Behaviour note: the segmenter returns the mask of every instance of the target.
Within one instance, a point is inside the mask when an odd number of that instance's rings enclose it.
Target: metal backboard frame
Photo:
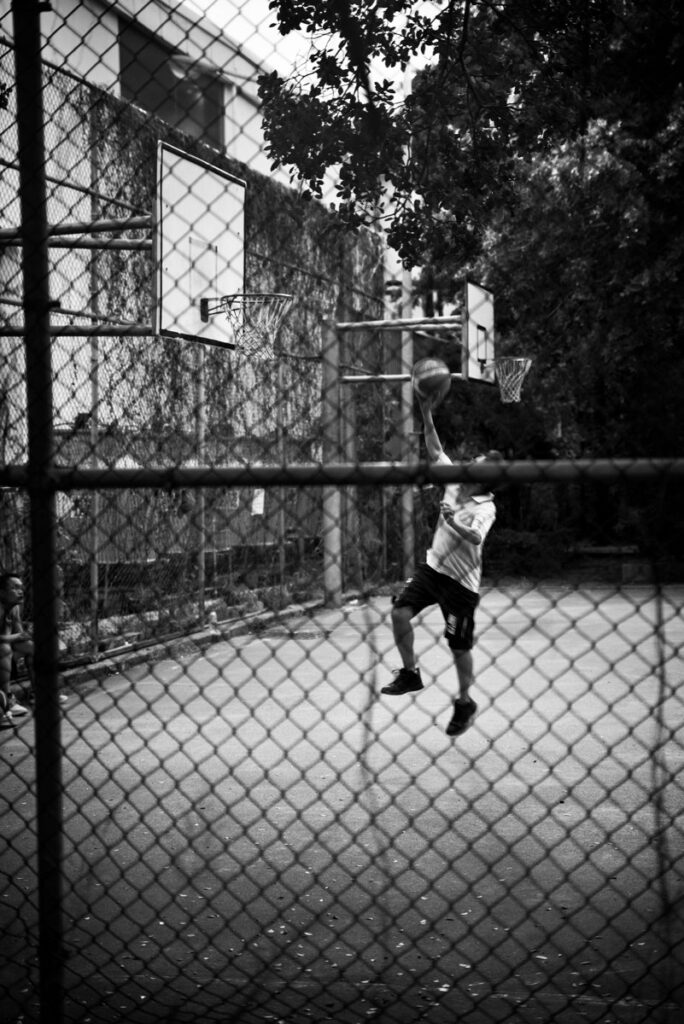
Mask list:
[[[155,303],[155,333],[233,348],[232,337],[225,319],[216,317],[203,321],[200,311],[200,300],[239,292],[244,289],[244,228],[245,182],[223,170],[160,140],[157,150],[157,185],[155,229],[156,288]]]
[[[463,318],[462,325],[462,372],[465,379],[474,380],[496,384],[495,369],[494,297],[492,292],[478,284],[467,281],[464,287]]]

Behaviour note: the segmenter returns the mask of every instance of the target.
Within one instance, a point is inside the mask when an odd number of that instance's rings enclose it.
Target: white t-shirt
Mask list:
[[[461,537],[447,525],[441,512],[431,545],[426,557],[427,564],[436,571],[447,575],[472,592],[479,593],[482,569],[482,552],[484,541],[496,517],[496,509],[492,493],[461,498],[459,484],[447,484],[443,500],[453,508],[460,521],[477,531],[481,537],[481,544],[473,544]],[[438,460],[441,464],[451,464],[451,460],[445,455]]]

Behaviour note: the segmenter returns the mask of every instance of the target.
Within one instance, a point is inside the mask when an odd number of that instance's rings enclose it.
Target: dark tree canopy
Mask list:
[[[476,4],[463,0],[430,4],[389,0],[318,2],[271,0],[282,33],[296,29],[318,34],[320,40],[306,72],[285,80],[275,73],[261,78],[267,142],[275,164],[292,166],[312,195],[320,195],[325,171],[339,167],[338,209],[352,226],[389,214],[389,240],[409,265],[421,265],[445,249],[461,263],[476,256],[493,212],[516,201],[518,161],[553,152],[557,146],[581,139],[593,121],[621,127],[637,140],[651,138],[666,128],[682,101],[682,58],[684,19],[676,0],[626,0],[503,0]],[[408,70],[416,56],[426,65],[418,74]],[[408,78],[406,97],[402,98],[402,80]]]

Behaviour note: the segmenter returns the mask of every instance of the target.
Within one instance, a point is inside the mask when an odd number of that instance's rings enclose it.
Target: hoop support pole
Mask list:
[[[411,380],[411,374],[381,374],[377,375],[344,375],[340,377],[340,382],[354,384],[376,382],[405,382]],[[450,374],[451,379],[459,380],[463,379],[463,374],[459,372],[455,372]]]
[[[86,337],[99,336],[103,337],[148,336],[155,336],[163,332],[156,331],[152,325],[133,324],[117,326],[98,324],[94,325],[82,326],[74,325],[50,326],[49,333],[51,337]],[[26,333],[26,326],[13,327],[5,326],[0,326],[0,337],[23,337]]]
[[[384,330],[405,330],[409,329],[438,330],[446,326],[461,327],[462,323],[462,316],[449,316],[415,319],[374,320],[353,322],[340,322],[335,324],[336,329],[343,330],[375,329]]]
[[[120,231],[138,229],[148,229],[152,227],[153,219],[151,215],[142,215],[121,219],[105,219],[97,221],[87,221],[48,225],[47,233],[49,237],[64,235],[77,235],[110,231]],[[22,237],[21,230],[17,228],[10,228],[0,229],[0,242],[11,244],[20,244]]]
[[[49,249],[90,249],[113,250],[151,251],[154,243],[149,239],[99,239],[86,236],[78,236],[71,239],[48,240]]]

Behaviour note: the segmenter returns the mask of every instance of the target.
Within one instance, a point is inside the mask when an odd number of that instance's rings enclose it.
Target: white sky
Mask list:
[[[216,24],[218,28],[240,45],[244,45],[253,55],[265,61],[285,76],[298,64],[305,64],[311,43],[311,37],[294,31],[283,37],[276,27],[276,12],[269,9],[269,0],[182,0],[185,6],[193,8]],[[423,14],[435,15],[444,5],[444,0],[425,0],[417,5],[417,10]],[[400,82],[403,74],[399,69],[389,69],[379,66],[374,68],[372,77],[376,75]],[[430,61],[431,54],[415,54],[411,62],[411,69],[415,71]]]
[[[276,26],[276,13],[268,9],[268,0],[183,0],[185,5],[196,10],[214,22],[226,35],[283,74],[289,72],[296,63],[305,59],[309,49],[308,39],[299,33],[292,33],[282,37]]]

